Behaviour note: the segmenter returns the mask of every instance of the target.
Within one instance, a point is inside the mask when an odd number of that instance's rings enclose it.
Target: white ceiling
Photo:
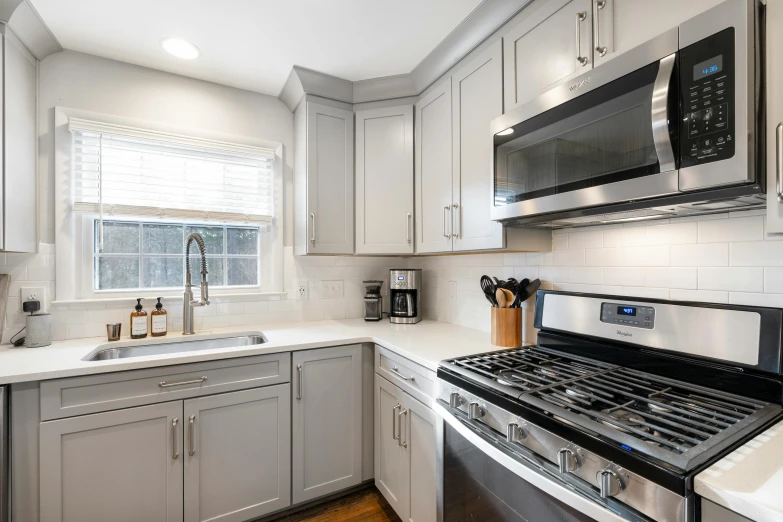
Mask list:
[[[65,48],[277,96],[293,65],[299,65],[353,81],[409,72],[453,30],[483,0],[119,0],[31,0],[46,24]],[[201,57],[191,61],[177,59],[164,52],[158,42],[168,36],[183,38],[200,47]]]

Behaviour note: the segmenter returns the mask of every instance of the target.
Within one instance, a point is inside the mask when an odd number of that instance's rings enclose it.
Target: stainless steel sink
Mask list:
[[[125,346],[101,345],[87,355],[81,360],[88,361],[100,361],[105,360],[186,352],[257,345],[269,342],[263,334],[253,334],[230,337],[205,339],[182,340],[182,341],[139,344],[133,344]]]

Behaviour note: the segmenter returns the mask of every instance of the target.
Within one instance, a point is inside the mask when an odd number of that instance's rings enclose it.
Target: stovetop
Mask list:
[[[782,408],[778,405],[644,372],[639,370],[541,347],[528,347],[463,357],[442,362],[442,367],[474,383],[513,400],[532,406],[566,425],[615,443],[625,449],[641,453],[686,472],[705,462],[736,441],[739,435],[753,430],[781,413]]]

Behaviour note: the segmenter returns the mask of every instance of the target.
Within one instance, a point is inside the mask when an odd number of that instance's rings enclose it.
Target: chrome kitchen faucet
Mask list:
[[[204,242],[202,236],[196,232],[192,232],[187,237],[185,241],[185,267],[186,277],[183,306],[183,335],[194,335],[194,320],[193,311],[194,307],[199,307],[211,304],[208,299],[207,265]],[[190,261],[189,254],[190,244],[195,241],[199,250],[201,261],[201,272],[202,276],[200,298],[199,300],[194,300],[191,284]]]

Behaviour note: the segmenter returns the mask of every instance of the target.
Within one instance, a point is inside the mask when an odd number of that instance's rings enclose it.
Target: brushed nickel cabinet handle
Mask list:
[[[301,400],[302,396],[302,381],[303,369],[301,364],[297,364],[297,393],[296,398],[297,400]]]
[[[593,0],[593,16],[595,32],[595,49],[599,54],[602,58],[607,52],[607,46],[600,46],[600,35],[599,10],[602,10],[606,5],[606,0]]]
[[[397,405],[393,407],[392,426],[392,439],[395,440],[399,440],[399,436],[397,434],[397,427],[396,429],[397,421],[397,413],[396,413],[401,407],[402,406],[398,403]]]
[[[576,40],[577,55],[576,59],[582,66],[586,66],[589,62],[589,58],[581,56],[581,41],[580,28],[581,22],[586,19],[586,12],[577,12],[576,15],[575,36]]]
[[[160,388],[166,388],[186,385],[193,384],[198,384],[203,382],[207,380],[207,376],[201,376],[200,378],[191,380],[171,383],[167,383],[166,381],[162,381],[158,384]]]
[[[443,221],[443,233],[444,237],[449,238],[450,238],[450,233],[447,233],[446,227],[447,219],[447,214],[450,210],[450,205],[446,205],[448,206],[444,206]]]
[[[776,126],[776,185],[777,197],[779,202],[783,203],[783,121]]]
[[[459,238],[460,234],[461,224],[461,217],[459,208],[459,204],[455,203],[452,206],[452,232],[451,236],[454,238]]]
[[[398,439],[399,446],[404,447],[402,448],[407,448],[407,436],[405,440],[402,439],[403,430],[402,425],[402,416],[405,415],[406,419],[406,426],[407,424],[407,419],[408,409],[403,408],[398,415],[399,419],[399,435]]]
[[[412,217],[411,213],[407,213],[406,216],[406,237],[407,243],[411,243],[411,217]]]
[[[411,376],[412,377],[406,377],[402,374],[400,372],[397,367],[392,367],[391,370],[394,373],[404,380],[407,381],[415,381],[415,377]]]
[[[177,428],[179,420],[178,418],[173,418],[171,427],[172,445],[172,459],[175,460],[179,458],[178,445]]]
[[[195,415],[190,415],[189,420],[189,455],[192,456],[196,453],[195,447]]]
[[[316,217],[314,213],[311,213],[310,216],[311,216],[312,224],[312,234],[310,240],[313,245],[315,245],[316,237]]]

